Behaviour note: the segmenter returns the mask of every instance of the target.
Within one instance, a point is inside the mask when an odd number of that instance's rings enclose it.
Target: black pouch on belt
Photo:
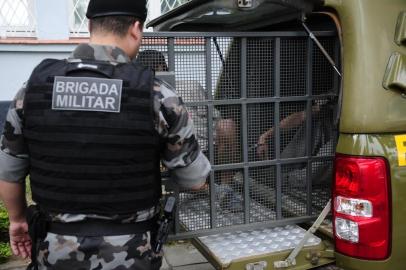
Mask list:
[[[44,212],[40,210],[40,208],[36,205],[30,205],[27,210],[26,218],[28,225],[29,235],[31,239],[32,243],[31,254],[31,262],[27,269],[28,270],[38,270],[37,259],[37,254],[38,246],[40,241],[45,239],[48,231],[48,226],[50,219],[48,215]]]

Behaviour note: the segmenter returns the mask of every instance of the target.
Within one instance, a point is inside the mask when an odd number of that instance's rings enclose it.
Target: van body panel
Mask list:
[[[384,135],[370,134],[340,134],[337,150],[338,153],[357,156],[377,156],[386,158],[388,162],[390,169],[392,204],[392,224],[391,253],[389,258],[383,261],[361,260],[346,256],[336,253],[337,265],[350,270],[354,270],[369,269],[367,270],[403,269],[406,264],[405,248],[406,234],[405,225],[406,227],[406,165],[399,166],[399,162],[402,162],[405,157],[404,145],[397,144],[395,138],[400,134],[388,134]],[[399,136],[406,142],[406,136]]]
[[[406,150],[406,132],[406,99],[402,89],[394,87],[383,86],[386,73],[388,78],[401,78],[400,83],[393,79],[392,85],[404,85],[403,76],[392,76],[388,67],[392,55],[397,54],[403,59],[406,55],[404,15],[406,8],[406,0],[324,0],[326,9],[316,10],[330,12],[333,8],[340,19],[339,35],[342,31],[341,61],[336,62],[342,68],[342,94],[340,115],[339,138],[337,153],[358,156],[376,156],[383,157],[388,161],[391,191],[391,252],[388,259],[380,261],[362,260],[336,253],[337,265],[347,270],[381,270],[404,269],[406,264],[405,248],[406,236]],[[290,27],[281,23],[291,21],[296,23],[295,31],[301,31],[300,14],[304,9],[299,7],[295,12],[289,8],[282,14],[280,4],[285,1],[266,0],[256,2],[264,5],[260,7],[269,7],[267,17],[262,17],[253,9],[240,14],[240,24],[230,24],[231,20],[226,20],[227,16],[233,17],[233,12],[219,16],[206,11],[221,10],[225,7],[232,11],[238,1],[194,1],[197,6],[185,6],[164,18],[155,20],[150,24],[158,30],[183,31],[222,31],[226,32],[251,30],[256,31],[280,31],[279,26]],[[230,269],[242,269],[247,261],[235,263]],[[321,25],[313,24],[310,28],[314,31]],[[402,74],[406,71],[402,69],[395,74]],[[294,3],[301,1],[288,1]]]
[[[397,52],[406,55],[406,47],[397,45],[395,41],[395,34],[398,18],[401,11],[406,9],[406,1],[402,0],[340,0],[326,0],[326,6],[332,7],[338,12],[342,28],[343,38],[343,94],[342,111],[340,123],[340,131],[344,133],[373,133],[404,132],[406,123],[406,99],[402,97],[400,91],[385,90],[382,85],[387,66],[392,53]]]

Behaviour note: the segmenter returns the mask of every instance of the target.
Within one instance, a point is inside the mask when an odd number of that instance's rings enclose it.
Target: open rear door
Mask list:
[[[154,31],[244,31],[258,28],[291,20],[295,18],[300,18],[303,13],[307,13],[312,11],[322,4],[322,0],[192,0],[150,22],[147,26],[154,27]]]

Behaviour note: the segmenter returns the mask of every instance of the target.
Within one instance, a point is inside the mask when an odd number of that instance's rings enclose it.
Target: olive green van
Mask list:
[[[169,63],[169,70],[176,74],[176,84],[193,114],[200,116],[196,124],[202,148],[213,164],[208,199],[203,201],[203,194],[180,193],[180,203],[191,203],[187,209],[179,205],[176,230],[183,237],[191,237],[217,269],[308,269],[330,263],[347,270],[406,270],[406,0],[192,0],[149,23],[158,33],[146,35],[145,47],[161,44]],[[301,246],[293,261],[285,260],[293,248],[301,243],[298,239],[287,249],[249,257],[251,245],[266,250],[265,233],[286,234],[281,246],[296,232],[307,229],[321,213],[320,223],[325,218],[318,233],[311,235],[318,244]],[[213,249],[211,235],[215,234],[224,241],[240,233],[260,237],[247,245],[236,240],[235,245],[244,246],[241,256],[224,261]],[[285,122],[300,114],[302,127],[293,129]],[[199,205],[207,205],[207,215],[196,215],[190,209]],[[203,100],[189,94],[193,85],[202,89]],[[217,210],[228,204],[228,211]],[[272,229],[278,226],[291,231]],[[325,112],[322,108],[327,105],[331,108]],[[329,208],[331,198],[331,213],[327,215]],[[223,133],[229,134],[220,141]]]

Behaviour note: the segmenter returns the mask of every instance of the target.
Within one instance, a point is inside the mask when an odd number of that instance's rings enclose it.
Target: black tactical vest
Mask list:
[[[34,201],[47,211],[59,213],[102,214],[128,214],[157,205],[161,192],[160,167],[160,146],[159,137],[154,127],[153,96],[153,72],[133,63],[113,65],[99,61],[87,61],[80,63],[75,63],[64,60],[44,60],[33,72],[28,83],[24,107],[24,136],[29,149],[31,186]],[[54,84],[56,75],[75,80],[85,80],[89,78],[115,79],[123,82],[119,112],[109,112],[77,109],[73,110],[55,109],[53,98]],[[93,106],[91,93],[84,91],[83,95],[91,95],[82,103],[76,100],[77,105]],[[72,96],[79,89],[72,86],[65,94]],[[60,102],[68,103],[68,99],[61,95]]]

